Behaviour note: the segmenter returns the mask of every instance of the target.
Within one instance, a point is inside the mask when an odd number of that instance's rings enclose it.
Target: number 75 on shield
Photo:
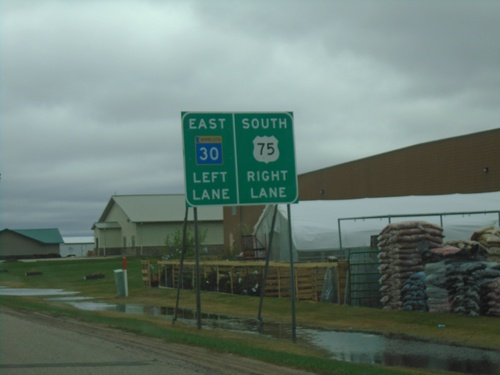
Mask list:
[[[196,136],[195,139],[196,165],[223,165],[222,144],[222,136]]]

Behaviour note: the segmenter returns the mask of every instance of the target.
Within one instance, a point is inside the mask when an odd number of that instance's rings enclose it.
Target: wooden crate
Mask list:
[[[324,275],[326,271],[326,267],[322,267],[304,268],[300,267],[295,269],[296,298],[296,299],[301,300],[308,300],[319,301],[321,297],[321,294],[324,282]]]
[[[265,295],[271,297],[281,298],[286,297],[290,297],[291,293],[290,268],[278,266],[274,266],[269,268],[265,291]]]

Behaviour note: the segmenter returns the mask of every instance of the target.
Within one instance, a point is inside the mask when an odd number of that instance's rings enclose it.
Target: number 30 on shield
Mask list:
[[[222,150],[222,136],[196,136],[196,165],[223,165]]]

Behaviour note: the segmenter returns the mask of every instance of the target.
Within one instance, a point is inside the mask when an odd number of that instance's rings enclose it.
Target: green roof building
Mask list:
[[[39,258],[60,257],[60,245],[64,242],[58,228],[32,229],[9,229],[7,228],[0,231],[0,259],[16,259]]]

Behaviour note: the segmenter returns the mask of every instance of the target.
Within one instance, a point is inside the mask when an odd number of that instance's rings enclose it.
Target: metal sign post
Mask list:
[[[194,232],[195,252],[196,264],[195,268],[196,286],[196,298],[197,320],[197,326],[200,330],[202,325],[201,322],[201,294],[200,287],[201,289],[200,270],[200,262],[198,228],[198,222],[197,207],[194,207]]]
[[[198,222],[197,208],[194,206],[194,231],[195,257],[196,261],[195,266],[196,301],[196,306],[197,326],[200,330],[202,326],[201,317],[201,293],[200,288],[201,288],[199,256]],[[187,227],[189,206],[186,205],[183,229],[181,256],[177,287],[176,304],[172,321],[172,324],[175,324],[178,314],[180,291],[182,287],[184,268],[184,262],[187,246]]]
[[[259,303],[258,315],[257,319],[260,326],[263,323],[262,318],[262,309],[265,292],[267,281],[269,266],[270,258],[272,250],[272,246],[274,237],[274,230],[278,207],[279,206],[275,205],[271,225],[269,242],[266,257],[266,261],[264,271]]]
[[[291,297],[291,304],[292,326],[292,339],[295,343],[296,339],[296,318],[295,299],[296,299],[295,286],[294,263],[293,254],[292,227],[291,222],[291,214],[290,203],[287,206],[288,219],[289,241],[290,270]]]
[[[177,319],[179,304],[180,294],[181,286],[182,288],[184,269],[184,261],[186,252],[187,242],[187,230],[188,214],[189,208],[186,204],[185,212],[183,228],[183,233],[181,251],[180,266],[177,286],[176,303],[172,322],[174,325]]]

